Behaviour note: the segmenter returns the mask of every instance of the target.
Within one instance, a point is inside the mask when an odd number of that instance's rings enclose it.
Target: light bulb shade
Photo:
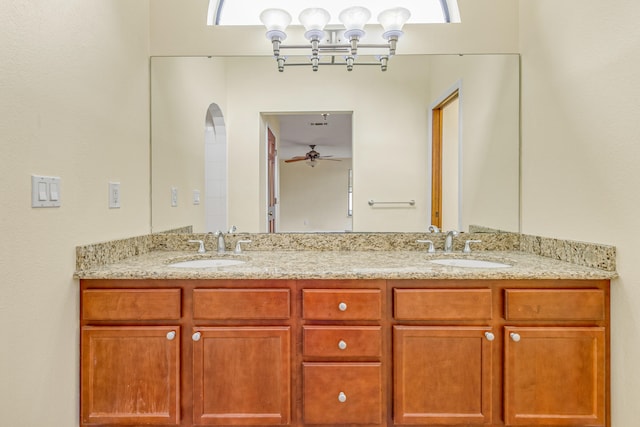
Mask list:
[[[394,31],[392,32],[397,32],[401,31],[403,26],[407,21],[410,18],[411,14],[409,10],[405,8],[399,7],[389,9],[382,12],[378,15],[378,22],[382,25],[385,32]]]
[[[300,13],[299,17],[300,23],[304,26],[306,31],[322,31],[331,18],[329,12],[324,9],[320,8],[307,8]]]
[[[283,9],[267,9],[263,11],[260,15],[260,19],[262,23],[267,27],[267,31],[275,31],[284,32],[287,26],[291,23],[292,19],[291,15]]]
[[[355,6],[344,10],[339,14],[339,18],[340,22],[344,25],[347,31],[354,30],[362,30],[371,17],[371,12],[367,9],[363,7]]]

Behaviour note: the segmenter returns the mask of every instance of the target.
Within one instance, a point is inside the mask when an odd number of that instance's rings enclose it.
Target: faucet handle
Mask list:
[[[466,240],[465,243],[464,250],[463,248],[463,253],[471,253],[471,249],[470,244],[473,243],[480,243],[483,241],[479,240]]]
[[[251,240],[237,240],[235,248],[234,253],[238,254],[242,252],[241,244],[247,243],[251,243],[253,241]]]
[[[198,253],[204,253],[206,252],[204,244],[205,243],[201,240],[188,240],[188,243],[199,243]]]
[[[234,225],[232,225],[229,230],[228,233],[229,234],[235,233],[237,231],[237,227]]]
[[[417,243],[428,243],[429,245],[428,249],[427,250],[428,253],[435,253],[435,250],[434,245],[432,240],[416,240]]]
[[[439,233],[440,231],[440,229],[435,225],[429,225],[428,230],[431,233]]]

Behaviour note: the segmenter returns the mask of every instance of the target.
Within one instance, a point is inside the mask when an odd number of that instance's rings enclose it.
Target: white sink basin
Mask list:
[[[441,259],[429,260],[429,262],[442,265],[455,267],[472,268],[504,268],[511,267],[511,265],[506,264],[498,262],[489,261],[472,259],[456,259],[452,258],[450,259]]]
[[[196,259],[198,260],[193,260],[178,262],[173,263],[168,265],[169,267],[180,268],[206,268],[225,267],[243,264],[245,261],[234,259]]]

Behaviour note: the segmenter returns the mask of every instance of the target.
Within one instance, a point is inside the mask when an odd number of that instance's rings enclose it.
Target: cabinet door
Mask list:
[[[491,422],[492,371],[492,335],[489,328],[479,327],[425,327],[393,326],[394,348],[393,352],[394,376],[394,420],[396,424],[422,424],[455,425],[483,424]]]
[[[303,416],[305,424],[319,424],[330,425],[343,424],[378,425],[382,423],[382,371],[380,363],[303,363]]]
[[[288,424],[290,420],[291,397],[290,344],[290,327],[209,327],[194,329],[192,338],[194,342],[193,358],[194,390],[193,400],[194,424],[221,425],[273,425]]]
[[[505,327],[505,394],[505,425],[586,426],[605,426],[605,382],[606,368],[604,327]]]
[[[81,407],[82,423],[95,424],[116,424],[175,425],[179,424],[180,414],[179,394],[180,374],[179,359],[180,331],[177,327],[83,327],[81,335]]]

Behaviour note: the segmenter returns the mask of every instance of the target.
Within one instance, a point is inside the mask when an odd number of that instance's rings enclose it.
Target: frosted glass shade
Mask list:
[[[268,31],[279,31],[284,32],[287,26],[291,23],[292,19],[291,15],[284,10],[280,9],[266,9],[260,14],[260,18],[261,22],[265,25]]]
[[[339,18],[340,22],[345,26],[346,30],[362,30],[371,17],[371,13],[367,8],[355,6],[344,10],[340,13]]]
[[[330,19],[330,14],[325,9],[319,8],[309,8],[302,11],[299,16],[300,21],[307,31],[322,31]]]
[[[403,26],[407,21],[410,18],[411,14],[409,10],[401,7],[397,7],[383,11],[378,15],[378,19],[379,23],[383,26],[385,32],[394,31],[401,31]]]

